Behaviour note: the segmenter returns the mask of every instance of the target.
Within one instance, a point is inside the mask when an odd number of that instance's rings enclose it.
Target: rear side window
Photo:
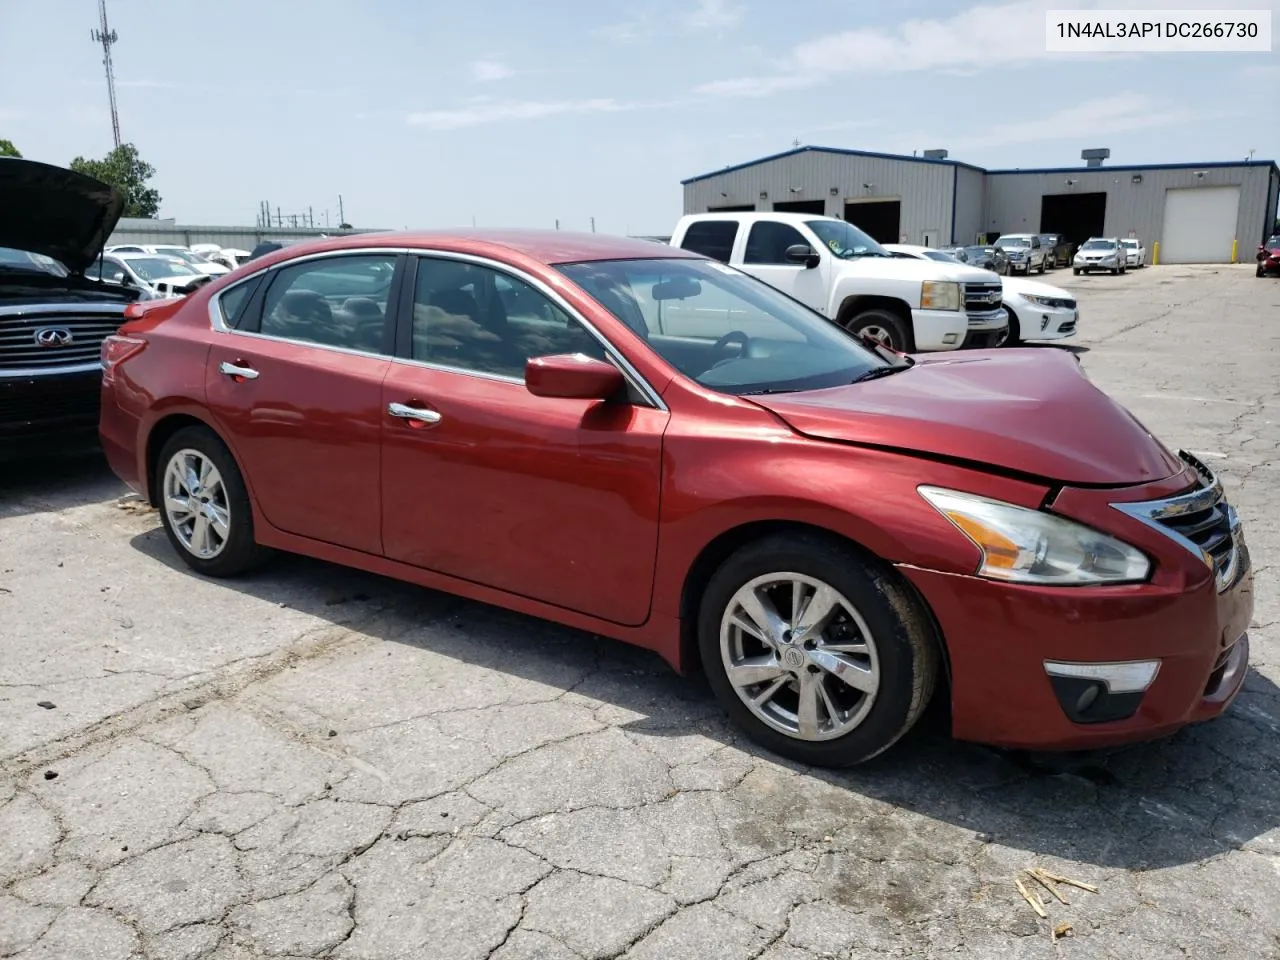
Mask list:
[[[222,294],[219,299],[219,308],[226,326],[233,329],[239,328],[244,318],[246,311],[255,291],[261,282],[262,277],[255,277],[231,288]]]
[[[259,332],[264,335],[289,340],[374,353],[383,351],[386,312],[395,270],[396,254],[372,254],[325,257],[283,267],[276,271],[264,296]]]
[[[710,220],[692,223],[687,230],[681,244],[682,248],[725,263],[729,262],[738,231],[738,222],[731,220]]]

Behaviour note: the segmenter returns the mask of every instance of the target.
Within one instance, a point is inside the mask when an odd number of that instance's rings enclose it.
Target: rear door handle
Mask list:
[[[220,371],[222,374],[237,380],[253,380],[259,378],[259,372],[251,367],[243,366],[224,361],[220,365]]]
[[[393,402],[388,404],[388,412],[391,416],[411,421],[416,421],[427,424],[434,424],[440,422],[442,418],[441,413],[429,409],[412,407],[401,403]]]

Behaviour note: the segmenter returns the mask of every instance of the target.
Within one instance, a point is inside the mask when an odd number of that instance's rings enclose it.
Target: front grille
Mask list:
[[[43,392],[38,394],[18,392],[8,396],[0,396],[0,423],[40,423],[79,417],[96,419],[100,401],[100,389],[95,386],[92,390],[78,389],[66,392]]]
[[[117,330],[123,321],[123,307],[118,307],[111,313],[83,313],[71,308],[63,312],[56,309],[36,308],[14,315],[0,316],[0,373],[16,371],[54,372],[58,369],[98,362],[103,341]]]
[[[986,313],[1000,308],[1002,299],[1002,285],[998,282],[991,283],[983,282],[964,283],[964,304],[966,312],[981,313]]]
[[[1117,508],[1144,521],[1182,545],[1204,561],[1213,572],[1219,593],[1233,585],[1241,569],[1242,546],[1239,520],[1235,511],[1227,501],[1221,483],[1205,465],[1192,455],[1182,451],[1179,456],[1195,470],[1199,479],[1195,490],[1165,500],[1126,504],[1112,504]]]

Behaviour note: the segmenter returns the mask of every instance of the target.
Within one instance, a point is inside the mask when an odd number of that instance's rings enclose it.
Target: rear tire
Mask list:
[[[812,533],[774,535],[747,545],[729,557],[711,579],[701,601],[698,625],[700,651],[710,685],[731,719],[756,743],[794,761],[819,766],[849,766],[871,759],[897,742],[919,720],[935,689],[940,664],[939,647],[929,616],[887,568],[835,539]],[[831,612],[811,623],[805,619],[818,601]],[[838,668],[845,676],[857,677],[857,689],[817,662]],[[731,663],[753,670],[730,681]],[[792,608],[798,582],[802,598],[798,617]],[[755,632],[737,625],[745,621]]]
[[[902,352],[911,352],[914,348],[914,342],[907,324],[897,315],[887,310],[877,308],[864,311],[854,316],[846,325],[847,329],[855,335],[862,335],[865,331],[890,348]]]
[[[165,444],[158,459],[154,481],[159,510],[166,535],[178,555],[193,570],[208,577],[229,578],[245,572],[265,559],[267,551],[255,543],[252,509],[246,486],[233,456],[222,440],[210,428],[193,426],[177,431]]]

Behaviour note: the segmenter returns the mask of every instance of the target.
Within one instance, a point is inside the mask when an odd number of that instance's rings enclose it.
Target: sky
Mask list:
[[[1046,54],[1044,11],[1074,7],[1269,9],[1280,32],[1280,0],[1112,0],[891,0],[635,0],[625,3],[590,0],[208,0],[202,3],[108,0],[122,137],[155,167],[162,216],[193,224],[253,224],[263,199],[288,215],[312,211],[317,223],[337,223],[339,199],[354,226],[395,229],[476,225],[554,227],[636,235],[669,234],[683,208],[680,180],[804,144],[900,153],[945,147],[953,158],[992,168],[1077,165],[1082,148],[1109,146],[1112,164],[1280,158],[1280,54],[1272,53]],[[101,51],[89,34],[98,22],[97,0],[0,0],[0,133],[28,157],[65,166],[76,155],[100,157],[113,147]]]

